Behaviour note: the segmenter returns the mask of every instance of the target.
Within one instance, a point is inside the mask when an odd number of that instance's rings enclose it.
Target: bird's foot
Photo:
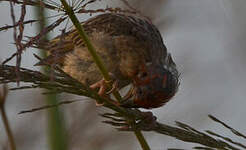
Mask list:
[[[101,96],[103,96],[104,95],[107,88],[107,81],[104,80],[106,79],[103,79],[91,85],[90,86],[91,89],[95,89],[99,88],[98,94]]]
[[[90,86],[91,89],[99,89],[98,91],[98,95],[99,95],[106,98],[110,99],[109,96],[110,94],[118,89],[118,81],[112,73],[109,73],[109,74],[111,78],[111,80],[107,80],[103,78],[103,79],[91,85]],[[104,104],[105,103],[100,103],[96,102],[96,106],[103,106]],[[112,86],[110,90],[108,90],[109,86],[109,84],[112,84]]]
[[[118,90],[118,81],[116,78],[115,80],[107,81],[105,82],[111,83],[109,82],[114,82],[112,84],[112,88],[108,91],[105,93],[109,95],[109,94],[113,93],[113,92]]]
[[[105,92],[107,88],[107,85],[105,79],[103,79],[91,85],[90,86],[91,89],[95,89],[99,88],[98,94],[101,96],[105,96],[104,97],[108,95],[105,95]],[[94,104],[98,107],[100,107],[104,105],[104,102],[100,103],[96,101],[96,104]]]
[[[109,74],[111,78],[111,80],[107,80],[103,78],[103,79],[91,85],[90,86],[91,89],[95,89],[99,88],[98,94],[101,96],[109,95],[110,94],[116,90],[118,89],[118,81],[115,76],[111,73],[109,73]],[[108,91],[107,92],[108,86],[111,82],[112,84],[112,88]]]
[[[95,107],[99,107],[104,106],[104,102],[102,103],[100,103],[96,101],[95,105],[97,106]]]

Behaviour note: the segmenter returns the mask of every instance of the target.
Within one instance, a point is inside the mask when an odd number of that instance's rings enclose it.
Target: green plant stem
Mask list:
[[[8,140],[10,144],[11,150],[16,150],[16,147],[13,135],[8,121],[4,107],[4,104],[2,104],[0,109],[3,122],[5,128],[8,138]]]
[[[134,130],[134,134],[135,134],[137,138],[140,143],[141,146],[143,150],[150,150],[150,148],[146,140],[140,130]]]
[[[66,12],[76,28],[80,36],[84,41],[88,49],[88,50],[93,58],[96,64],[100,70],[102,74],[105,79],[105,80],[109,81],[111,80],[109,75],[108,72],[107,68],[104,66],[103,62],[100,58],[96,53],[96,51],[94,47],[88,37],[84,30],[82,25],[80,23],[75,15],[73,10],[72,7],[70,7],[66,1],[67,0],[60,0],[62,4],[63,5]],[[142,133],[138,130],[135,130],[134,132],[143,150],[150,150],[150,148]],[[122,98],[121,97],[118,91],[113,92],[113,94],[119,102],[120,102]],[[113,86],[111,85],[110,85],[111,87]]]
[[[70,18],[77,30],[80,36],[84,41],[88,49],[88,50],[93,58],[93,59],[101,72],[103,76],[106,81],[111,81],[111,79],[108,73],[108,71],[103,62],[97,54],[95,49],[88,37],[80,23],[74,13],[73,9],[67,4],[66,0],[60,0],[62,3],[66,12]],[[118,101],[120,102],[122,99],[119,93],[120,92],[114,91],[113,90],[113,94]],[[107,86],[109,86],[109,88],[112,88],[112,84]]]
[[[51,150],[67,150],[67,141],[66,137],[65,128],[64,122],[63,115],[62,111],[60,111],[59,107],[55,107],[51,109],[48,109],[47,112],[47,125],[48,139],[49,145]],[[41,31],[45,28],[46,24],[45,14],[45,9],[41,6],[37,7],[36,7],[35,11],[38,18],[40,19],[39,24],[38,30]],[[59,102],[56,94],[46,94],[45,97],[46,103],[49,105],[55,105]],[[45,72],[45,74],[50,74],[50,69],[47,67],[42,67],[43,72]],[[43,51],[39,52],[42,56],[46,57],[46,53]],[[46,34],[42,40],[46,40],[47,39],[47,35]],[[41,3],[41,2],[42,1],[38,2]]]

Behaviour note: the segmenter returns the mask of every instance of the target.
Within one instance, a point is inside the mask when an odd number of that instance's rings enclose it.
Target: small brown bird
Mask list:
[[[166,48],[164,44],[161,36],[158,30],[151,22],[144,18],[133,15],[110,13],[106,13],[94,17],[82,23],[84,28],[97,52],[97,53],[102,59],[107,68],[112,75],[118,82],[118,87],[121,88],[131,83],[132,83],[132,88],[125,97],[126,101],[120,105],[127,107],[146,108],[146,109],[160,107],[172,98],[177,90],[179,84],[178,73],[176,66]],[[74,78],[83,83],[89,85],[93,88],[100,88],[99,94],[105,94],[101,83],[103,77],[93,60],[84,43],[75,29],[57,37],[46,43],[45,49],[49,51],[50,55],[39,63],[40,64],[45,61],[47,63],[54,64],[60,64],[63,70]]]

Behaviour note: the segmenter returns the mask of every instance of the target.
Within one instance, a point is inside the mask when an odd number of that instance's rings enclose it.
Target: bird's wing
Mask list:
[[[44,50],[48,52],[48,57],[45,58],[40,60],[41,61],[34,65],[45,65],[58,64],[62,65],[63,64],[63,60],[65,55],[70,52],[74,49],[74,46],[71,37],[70,38],[71,31],[68,32],[58,36],[53,39],[49,41],[44,41],[40,43],[37,43],[37,48]]]
[[[116,38],[124,36],[126,37],[130,37],[134,38],[147,46],[150,46],[143,49],[139,48],[133,50],[137,50],[137,53],[144,53],[146,62],[150,61],[156,63],[160,63],[163,58],[167,57],[167,53],[165,45],[163,43],[162,38],[157,28],[150,22],[146,19],[137,17],[131,15],[111,13],[105,13],[107,14],[102,14],[92,18],[84,22],[83,25],[85,31],[89,36],[94,33],[98,33],[102,32]],[[74,47],[83,47],[85,46],[83,41],[78,34],[76,29],[74,29],[60,36],[59,36],[48,42],[44,44],[43,49],[46,49],[50,53],[50,57],[44,61],[51,62],[55,62],[59,60],[59,62],[63,62],[62,56],[71,51],[74,50]],[[56,57],[61,58],[61,59],[54,58]]]

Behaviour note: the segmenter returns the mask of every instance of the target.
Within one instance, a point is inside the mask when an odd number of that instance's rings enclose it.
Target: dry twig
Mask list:
[[[214,148],[227,150],[229,149],[236,150],[240,149],[233,145],[239,146],[243,149],[246,149],[245,146],[241,143],[230,140],[223,137],[218,134],[213,134],[213,132],[208,132],[208,134],[198,131],[186,124],[179,122],[176,123],[178,127],[175,127],[164,124],[157,121],[153,122],[153,120],[146,119],[146,115],[140,111],[136,109],[131,109],[123,108],[114,104],[111,100],[105,99],[99,96],[96,92],[92,91],[87,87],[69,76],[57,68],[55,68],[55,76],[54,80],[50,83],[50,77],[39,72],[26,69],[20,67],[20,81],[29,83],[32,85],[19,89],[32,88],[43,88],[52,90],[54,92],[62,93],[62,92],[85,96],[89,97],[93,99],[97,99],[101,102],[105,102],[105,107],[107,107],[117,112],[112,114],[113,113],[100,114],[104,117],[109,120],[103,122],[115,126],[117,130],[124,131],[133,131],[132,125],[124,118],[130,118],[136,120],[135,124],[135,128],[145,131],[153,131],[157,133],[167,135],[173,137],[182,141],[200,144],[206,147],[193,147],[196,149],[214,149]],[[16,74],[12,72],[15,70],[15,66],[2,65],[0,68],[0,84],[7,83],[15,82]],[[226,127],[241,137],[246,136],[242,134],[243,133],[238,134],[239,132],[232,128],[216,118],[210,115],[210,118]],[[57,105],[62,105],[66,102]],[[215,136],[220,139],[212,137]],[[49,107],[54,107],[52,106],[46,106]],[[70,103],[70,101],[67,102]]]

